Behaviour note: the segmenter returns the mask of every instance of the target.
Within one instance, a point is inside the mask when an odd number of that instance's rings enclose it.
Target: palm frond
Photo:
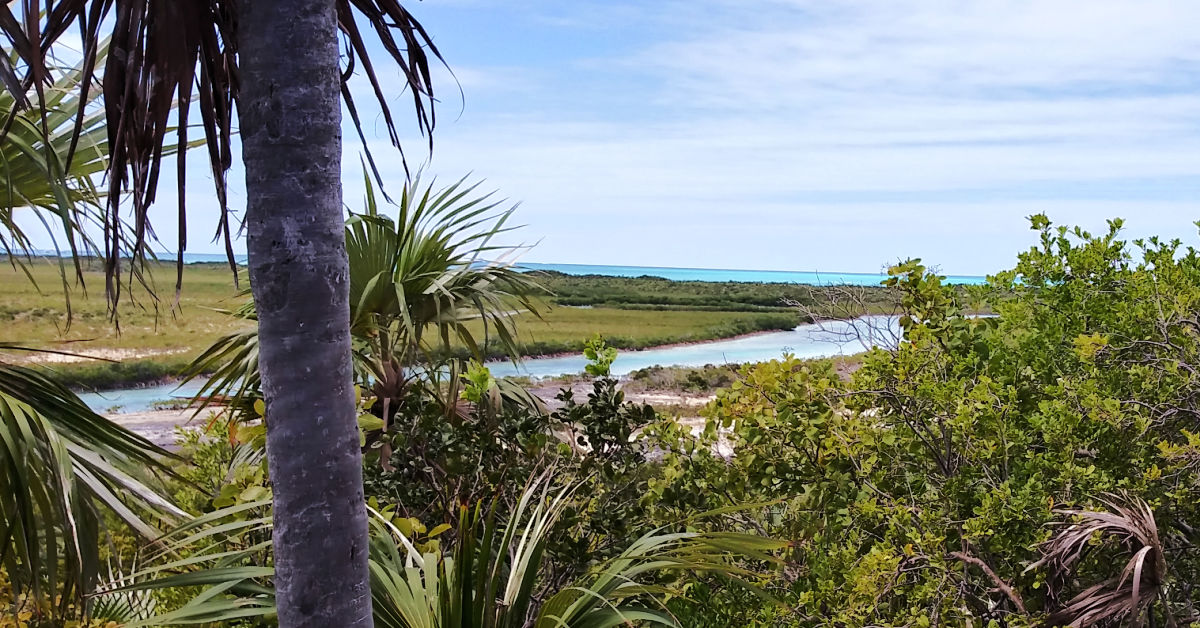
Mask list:
[[[92,621],[107,622],[114,622],[118,625],[125,625],[150,618],[156,614],[157,603],[150,590],[143,589],[139,590],[126,590],[94,596],[91,601],[89,616]],[[136,565],[123,570],[120,565],[115,566],[110,562],[106,581],[97,586],[97,590],[113,591],[135,583],[132,574],[137,572]]]
[[[1145,501],[1126,495],[1106,495],[1101,501],[1110,511],[1064,509],[1058,512],[1069,519],[1042,547],[1042,558],[1027,569],[1046,567],[1050,570],[1052,593],[1064,587],[1074,579],[1076,570],[1085,557],[1098,547],[1094,540],[1098,538],[1114,543],[1128,551],[1130,557],[1119,573],[1114,573],[1107,579],[1080,592],[1052,612],[1046,620],[1048,626],[1072,626],[1080,628],[1099,625],[1108,625],[1127,617],[1134,626],[1140,626],[1156,599],[1164,592],[1168,567],[1153,512]]]
[[[193,519],[161,536],[142,560],[144,568],[128,575],[95,596],[98,603],[168,588],[194,588],[200,591],[179,608],[141,618],[125,625],[133,627],[211,624],[240,619],[272,616],[275,611],[275,600],[271,580],[274,570],[270,565],[271,534],[270,499],[220,509]]]
[[[144,537],[151,539],[158,535],[155,523],[181,519],[187,516],[141,477],[148,470],[168,471],[161,461],[171,455],[146,440],[94,413],[69,390],[34,369],[0,364],[0,540],[0,560],[20,589],[28,589],[36,596],[61,595],[64,604],[91,591],[100,573],[99,536],[102,509],[110,510]]]
[[[412,350],[448,349],[455,340],[481,357],[492,333],[511,356],[519,355],[518,338],[513,317],[519,311],[539,312],[533,297],[544,292],[535,280],[504,259],[521,249],[492,243],[495,238],[516,228],[507,224],[517,206],[503,209],[491,194],[475,193],[481,183],[467,184],[465,177],[443,188],[421,184],[419,176],[403,189],[395,222],[380,212],[369,178],[365,182],[367,192],[365,212],[351,216],[347,224],[347,251],[350,258],[352,330],[359,336],[393,333],[394,344]],[[481,321],[485,337],[477,339],[471,329],[474,321]],[[410,363],[414,356],[400,356],[401,363]]]
[[[83,76],[82,67],[61,69],[47,68],[55,81],[33,96],[34,109],[21,107],[30,100],[23,92],[18,99],[11,91],[0,92],[0,114],[8,126],[0,141],[0,251],[36,285],[28,266],[33,260],[33,239],[17,218],[31,214],[43,226],[53,245],[69,313],[71,308],[67,282],[70,276],[62,255],[64,246],[74,260],[74,277],[82,278],[80,258],[98,252],[87,230],[100,223],[103,195],[93,183],[92,177],[104,171],[107,155],[107,140],[103,113],[95,109],[98,93],[92,92],[85,97],[78,94]],[[56,238],[56,232],[62,233],[62,243]],[[5,57],[11,65],[15,58]]]
[[[704,572],[735,580],[756,591],[741,578],[757,574],[736,565],[737,558],[779,562],[770,554],[787,543],[750,535],[653,530],[637,540],[619,556],[602,564],[582,580],[550,596],[544,603],[536,603],[534,592],[540,576],[541,560],[555,524],[578,485],[552,490],[549,474],[527,485],[506,525],[497,523],[496,508],[461,508],[453,552],[446,554],[419,551],[415,543],[377,511],[372,512],[371,574],[376,626],[387,628],[418,628],[450,626],[568,628],[644,624],[676,627],[680,625],[658,600],[664,594],[678,592],[660,583],[675,581],[682,575]]]
[[[102,213],[107,277],[106,291],[112,304],[119,300],[122,256],[130,256],[135,267],[145,260],[153,233],[147,210],[155,199],[167,135],[174,135],[182,153],[177,160],[178,206],[177,283],[182,271],[182,254],[187,245],[185,173],[192,101],[196,99],[220,213],[215,238],[223,240],[230,265],[234,267],[226,175],[232,163],[233,112],[239,93],[237,40],[239,4],[234,0],[147,0],[140,2],[114,2],[110,0],[26,0],[0,6],[0,28],[14,57],[0,59],[0,81],[18,109],[44,101],[52,76],[51,60],[60,37],[77,27],[82,45],[82,64],[78,91],[84,103],[95,97],[92,83],[100,74],[108,134],[108,202]],[[387,92],[368,53],[370,39],[376,40],[401,71],[414,105],[419,130],[429,138],[435,123],[430,62],[442,59],[439,50],[421,24],[395,0],[337,0],[336,9],[344,44],[343,95],[369,156],[355,101],[346,84],[360,67],[371,85],[393,145],[401,147]],[[64,162],[69,171],[87,120],[82,113],[76,117]],[[127,230],[118,211],[120,199],[126,191],[132,198],[132,216]],[[53,128],[44,114],[35,127],[45,141]],[[104,63],[101,54],[104,40],[110,40],[112,56]],[[177,125],[171,126],[172,111],[178,108]]]

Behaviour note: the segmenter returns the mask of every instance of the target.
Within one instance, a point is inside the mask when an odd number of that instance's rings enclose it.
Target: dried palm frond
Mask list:
[[[1110,511],[1062,509],[1059,513],[1070,518],[1041,548],[1043,557],[1027,569],[1046,567],[1051,571],[1049,585],[1052,597],[1075,581],[1079,565],[1094,549],[1116,545],[1130,556],[1120,571],[1098,584],[1088,587],[1065,602],[1048,616],[1045,625],[1083,627],[1110,624],[1127,619],[1135,626],[1140,626],[1164,590],[1167,574],[1167,566],[1153,511],[1144,500],[1126,495],[1106,495],[1101,501]],[[1167,608],[1168,625],[1174,625]]]
[[[128,255],[135,269],[144,262],[154,235],[147,210],[155,199],[167,134],[175,133],[180,152],[177,161],[178,197],[177,292],[182,278],[182,254],[186,247],[185,173],[191,105],[195,96],[220,211],[215,238],[223,240],[230,264],[234,266],[226,176],[232,162],[233,113],[238,97],[238,0],[19,0],[0,6],[0,31],[14,57],[0,58],[0,84],[15,99],[14,113],[45,101],[56,42],[75,27],[82,45],[80,100],[89,100],[93,79],[101,76],[109,148],[107,204],[103,212],[106,293],[112,306],[121,298],[121,259]],[[366,46],[369,31],[398,66],[414,104],[419,132],[428,137],[435,124],[430,60],[442,57],[424,27],[396,0],[336,0],[346,62],[342,78],[342,91],[355,126],[360,126],[356,104],[346,84],[360,66],[372,87],[393,145],[401,146],[387,98]],[[69,169],[86,122],[80,112],[65,160]],[[118,213],[120,200],[126,192],[132,199],[132,216],[127,226]],[[43,112],[40,125],[44,141],[52,136],[54,128]],[[15,113],[0,123],[0,140],[8,133]],[[99,69],[105,40],[110,41],[110,55]],[[370,156],[361,127],[359,133]],[[178,120],[170,120],[176,108]]]

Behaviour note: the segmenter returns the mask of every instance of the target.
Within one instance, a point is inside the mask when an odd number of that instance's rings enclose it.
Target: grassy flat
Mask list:
[[[33,347],[86,352],[110,351],[118,357],[136,357],[140,355],[185,355],[205,345],[221,335],[246,326],[245,321],[238,321],[213,309],[230,309],[239,303],[230,268],[219,264],[187,265],[179,307],[173,311],[175,270],[173,265],[165,263],[151,265],[157,300],[144,289],[136,289],[123,297],[115,326],[108,315],[103,271],[97,263],[86,268],[83,287],[71,280],[70,299],[72,315],[68,320],[67,305],[57,267],[45,262],[35,262],[32,271],[37,286],[31,284],[24,273],[7,264],[0,267],[0,339]]]
[[[122,368],[92,361],[85,364],[56,363],[55,368],[77,382],[106,387],[122,381],[142,381],[168,375],[222,335],[246,328],[248,324],[216,310],[235,308],[241,301],[229,268],[220,264],[193,264],[185,267],[184,286],[178,307],[173,309],[175,269],[171,262],[151,265],[156,300],[146,289],[136,289],[123,299],[118,315],[119,331],[106,312],[103,270],[96,264],[85,271],[86,292],[72,280],[70,321],[57,267],[42,261],[32,268],[36,288],[22,272],[8,265],[0,266],[0,340],[28,346],[99,355],[124,362]],[[599,332],[620,348],[635,348],[729,337],[750,332],[791,327],[799,319],[786,307],[744,307],[746,298],[727,298],[708,303],[657,303],[647,298],[644,279],[604,279],[604,302],[583,307],[556,304],[557,296],[549,297],[541,319],[527,313],[519,315],[526,354],[537,355],[579,350],[586,339]],[[689,282],[656,282],[650,295],[679,294],[687,302],[696,290],[711,291],[711,287]],[[570,293],[571,303],[595,287],[595,279],[558,277],[553,280],[555,290]],[[777,300],[786,288],[767,284],[751,288],[759,302]],[[23,362],[32,359],[27,352],[9,352],[0,356],[5,360]],[[624,284],[629,294],[620,296]]]

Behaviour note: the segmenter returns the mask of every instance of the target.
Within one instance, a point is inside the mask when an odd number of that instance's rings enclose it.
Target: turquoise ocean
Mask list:
[[[888,276],[884,273],[857,273],[830,271],[788,271],[635,266],[538,263],[519,263],[521,268],[531,271],[553,271],[571,275],[594,275],[620,277],[633,277],[652,276],[677,281],[789,283],[813,285],[877,285]],[[226,262],[224,254],[199,254],[185,253],[184,260],[188,263]],[[958,284],[979,284],[985,282],[983,276],[951,275],[946,278],[947,283]],[[237,256],[237,262],[244,262],[244,256]],[[160,259],[169,260],[171,256],[163,255]]]

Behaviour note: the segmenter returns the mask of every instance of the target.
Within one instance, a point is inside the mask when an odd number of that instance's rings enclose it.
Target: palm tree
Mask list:
[[[84,94],[91,88],[104,30],[110,30],[112,54],[102,73],[110,149],[108,202],[104,213],[107,295],[113,304],[120,298],[121,262],[127,254],[135,266],[145,260],[150,230],[147,210],[153,201],[173,105],[179,104],[178,145],[186,147],[192,97],[195,92],[221,209],[218,233],[231,251],[225,176],[232,159],[233,108],[237,106],[246,174],[249,269],[259,320],[259,362],[268,419],[268,455],[275,500],[275,550],[279,619],[282,626],[319,625],[363,626],[371,622],[367,561],[367,528],[351,373],[347,266],[341,211],[341,94],[357,123],[357,113],[345,83],[356,66],[364,70],[380,103],[393,143],[399,145],[386,99],[366,49],[363,26],[376,35],[404,73],[422,132],[433,128],[429,58],[441,58],[424,29],[396,0],[57,0],[26,0],[0,8],[0,26],[18,63],[0,54],[0,80],[22,105],[28,85],[41,95],[54,42],[77,26],[82,38]],[[132,202],[131,231],[124,230],[118,208],[125,192]],[[183,181],[186,158],[179,156],[179,215],[185,213]],[[347,44],[345,73],[339,63],[339,28]],[[178,252],[186,248],[185,230],[181,228]]]
[[[0,362],[0,540],[0,557],[17,592],[29,599],[36,610],[60,616],[68,605],[80,606],[84,596],[92,591],[100,571],[99,535],[104,510],[110,511],[147,539],[157,538],[156,521],[184,518],[142,474],[148,469],[165,471],[162,461],[169,455],[146,440],[96,414],[71,392],[38,370]],[[85,253],[95,249],[85,228],[98,217],[103,200],[89,177],[104,170],[107,148],[103,114],[94,111],[95,94],[85,98],[77,94],[82,68],[52,68],[53,82],[39,94],[25,94],[39,106],[18,112],[13,94],[0,92],[0,113],[11,125],[0,146],[0,167],[4,174],[0,191],[0,246],[10,262],[33,281],[31,239],[19,220],[22,214],[60,228],[72,253]],[[58,261],[66,297],[70,273],[61,257]],[[0,340],[0,349],[17,352],[25,348]],[[77,138],[74,159],[67,163],[73,138]],[[75,121],[82,110],[82,126],[76,132]],[[59,599],[58,608],[50,608],[53,599]],[[81,271],[76,254],[76,273]]]
[[[411,368],[421,362],[433,363],[458,348],[468,350],[481,360],[493,337],[509,357],[520,355],[514,314],[518,311],[540,313],[533,298],[545,290],[528,274],[518,271],[510,258],[521,249],[493,243],[496,236],[513,229],[507,225],[516,206],[505,209],[488,194],[476,193],[479,183],[467,185],[463,179],[444,187],[423,183],[418,176],[401,190],[396,221],[380,212],[373,185],[366,179],[366,207],[346,220],[345,230],[348,256],[351,333],[355,346],[353,361],[357,382],[385,404],[403,398],[405,389],[426,371]],[[259,340],[255,331],[242,331],[219,338],[190,364],[185,375],[190,379],[209,376],[196,394],[198,412],[213,398],[232,400],[234,406],[248,410],[261,394],[261,378],[258,370]],[[257,316],[253,301],[229,312],[231,316],[253,320]],[[378,409],[384,419],[389,419],[397,406]]]

